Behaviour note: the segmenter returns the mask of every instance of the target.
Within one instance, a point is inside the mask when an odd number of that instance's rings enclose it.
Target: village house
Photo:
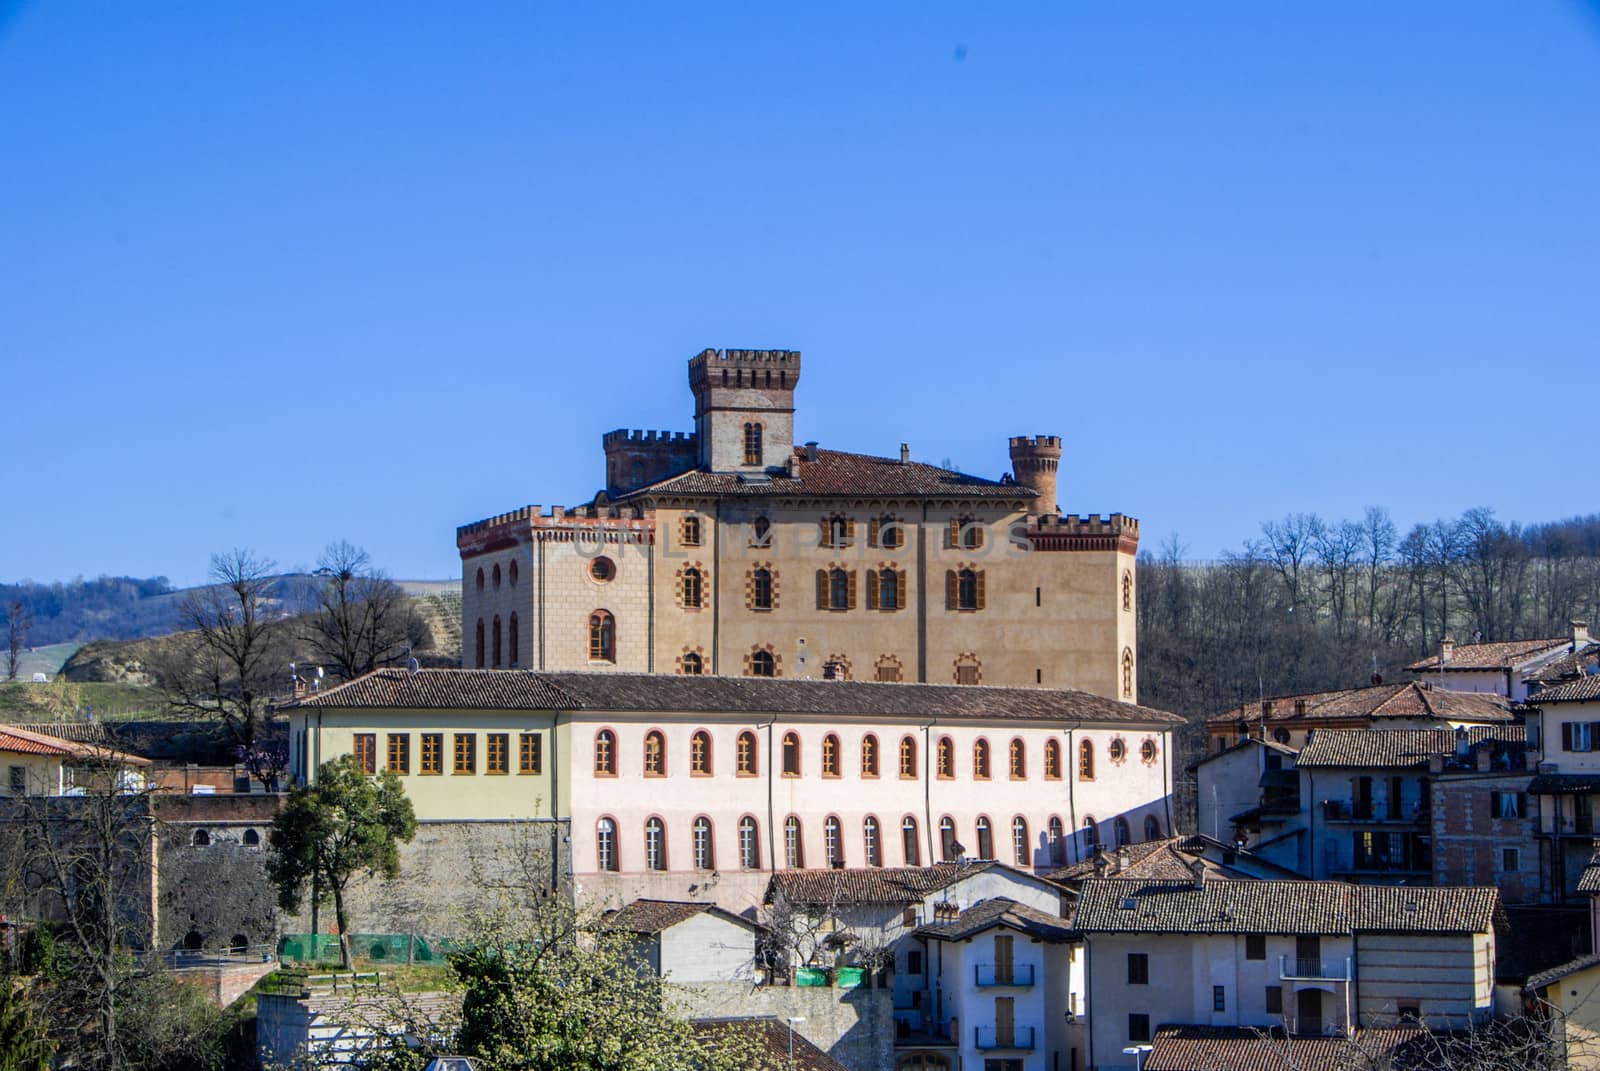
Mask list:
[[[1400,683],[1378,683],[1367,687],[1267,698],[1209,716],[1206,720],[1210,752],[1221,753],[1249,736],[1300,749],[1317,733],[1331,729],[1406,728],[1431,729],[1511,723],[1517,720],[1510,700],[1494,694],[1452,691],[1425,680]]]
[[[1517,702],[1523,702],[1539,684],[1558,680],[1586,655],[1592,657],[1600,648],[1590,640],[1587,621],[1572,621],[1568,636],[1549,638],[1457,644],[1447,637],[1442,643],[1439,654],[1412,663],[1406,669],[1420,680],[1429,680],[1447,690],[1498,694]]]
[[[1600,796],[1600,675],[1589,674],[1540,690],[1529,697],[1530,723],[1539,725],[1539,734],[1545,745],[1537,771],[1526,791],[1536,799],[1540,834],[1551,856],[1552,885],[1558,899],[1577,900],[1581,895],[1578,885],[1589,862],[1596,831],[1596,798]]]

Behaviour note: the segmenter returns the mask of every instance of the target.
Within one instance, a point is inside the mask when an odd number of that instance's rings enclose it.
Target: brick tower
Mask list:
[[[706,350],[689,361],[689,377],[696,404],[695,414],[700,466],[715,472],[759,472],[786,467],[794,446],[794,391],[800,377],[801,354],[795,350]]]
[[[1060,513],[1057,496],[1057,483],[1059,463],[1062,453],[1060,436],[1040,435],[1035,437],[1023,436],[1013,437],[1008,441],[1014,476],[1017,482],[1038,492],[1038,497],[1033,504],[1032,512],[1039,515]]]

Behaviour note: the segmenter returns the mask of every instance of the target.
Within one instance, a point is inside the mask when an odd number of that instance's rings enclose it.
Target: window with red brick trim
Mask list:
[[[1052,738],[1046,740],[1044,747],[1044,779],[1049,780],[1061,780],[1061,754],[1059,742]]]
[[[987,780],[991,778],[991,765],[990,746],[987,740],[981,738],[974,743],[973,750],[974,779]]]
[[[875,778],[879,776],[879,765],[878,738],[870,733],[863,736],[861,746],[861,773],[862,777]]]
[[[917,744],[914,737],[907,735],[902,737],[899,747],[899,775],[901,779],[917,779],[918,775],[917,762]]]
[[[712,744],[710,734],[703,730],[697,730],[690,738],[690,774],[698,776],[708,776],[713,773],[712,762]]]
[[[647,777],[665,777],[667,772],[665,739],[661,732],[652,730],[645,735],[643,755],[643,774]]]

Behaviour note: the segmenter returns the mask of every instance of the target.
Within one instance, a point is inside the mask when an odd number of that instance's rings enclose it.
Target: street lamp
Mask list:
[[[790,1071],[792,1071],[795,1065],[794,1056],[794,1026],[799,1023],[802,1023],[806,1021],[804,1017],[786,1017],[789,1032],[788,1037],[788,1054]]]
[[[1135,1071],[1142,1071],[1145,1056],[1152,1051],[1153,1046],[1149,1044],[1141,1044],[1123,1048],[1122,1053],[1125,1055],[1131,1055],[1135,1057]]]

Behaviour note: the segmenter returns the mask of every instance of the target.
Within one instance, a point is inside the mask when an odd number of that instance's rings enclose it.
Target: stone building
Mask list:
[[[528,506],[458,528],[457,543],[463,566],[463,663],[464,667],[797,677],[1074,688],[1132,702],[1137,694],[1134,567],[1140,526],[1132,517],[1061,515],[1056,501],[1061,438],[1047,435],[1010,438],[1012,472],[995,481],[914,462],[903,443],[897,457],[869,456],[795,441],[794,414],[802,357],[792,350],[706,350],[688,362],[696,415],[693,433],[614,431],[604,435],[605,486],[588,504],[571,509]]]

